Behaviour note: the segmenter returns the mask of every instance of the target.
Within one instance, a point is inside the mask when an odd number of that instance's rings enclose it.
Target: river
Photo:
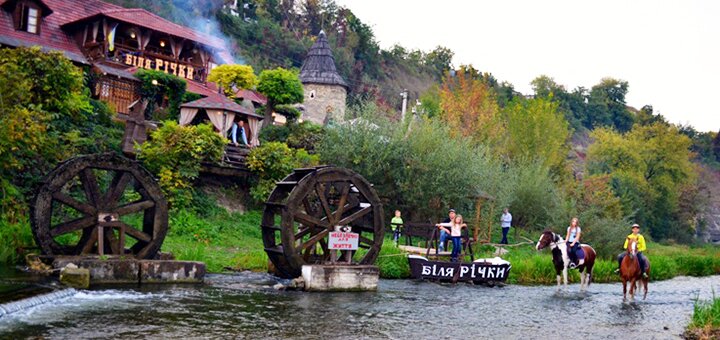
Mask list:
[[[557,293],[555,287],[511,285],[493,288],[466,284],[450,285],[404,280],[381,280],[377,292],[349,293],[310,293],[290,291],[277,291],[271,288],[277,281],[269,275],[254,273],[240,273],[229,275],[208,275],[206,285],[153,286],[104,288],[77,292],[68,297],[0,317],[0,338],[94,339],[99,338],[228,338],[269,339],[288,338],[321,339],[331,338],[410,339],[466,338],[471,339],[514,339],[518,338],[555,339],[566,337],[597,339],[612,339],[630,336],[641,339],[677,339],[692,316],[694,298],[709,299],[720,287],[720,276],[699,278],[682,277],[660,282],[651,282],[647,301],[623,302],[620,284],[592,284],[588,293],[579,293],[577,284],[570,285],[566,292]]]

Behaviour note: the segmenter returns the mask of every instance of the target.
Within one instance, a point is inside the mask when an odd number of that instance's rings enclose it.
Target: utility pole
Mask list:
[[[407,89],[404,89],[402,93],[400,94],[403,100],[402,105],[401,117],[401,121],[404,121],[407,107],[408,92]]]

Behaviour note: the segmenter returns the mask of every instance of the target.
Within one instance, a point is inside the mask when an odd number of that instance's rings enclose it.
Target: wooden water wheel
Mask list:
[[[345,255],[351,257],[352,263],[361,264],[373,264],[377,257],[383,242],[384,230],[383,208],[377,195],[370,183],[361,176],[348,169],[333,167],[316,167],[296,170],[278,183],[265,205],[261,227],[265,251],[280,275],[289,278],[300,277],[302,265],[328,263],[333,255],[328,248],[329,234],[338,226],[351,227],[353,233],[359,233],[359,250]]]
[[[31,228],[36,241],[46,255],[70,255],[103,254],[126,255],[142,259],[153,258],[159,249],[168,229],[168,206],[159,186],[148,171],[135,162],[113,153],[106,153],[76,157],[62,163],[46,176],[31,204]]]

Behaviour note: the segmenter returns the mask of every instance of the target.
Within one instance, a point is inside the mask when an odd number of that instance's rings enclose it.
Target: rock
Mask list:
[[[65,268],[76,269],[79,267],[73,263],[70,263],[66,265]]]
[[[297,290],[301,290],[304,289],[305,285],[305,282],[302,276],[297,278],[293,279],[287,287],[289,289]]]
[[[52,267],[42,262],[39,256],[35,254],[27,254],[25,258],[28,269],[33,272],[45,274],[49,274],[52,273]]]
[[[60,271],[60,282],[70,287],[76,288],[85,289],[89,288],[90,282],[90,272],[88,269],[80,268],[72,268],[68,266],[64,268]]]
[[[278,283],[273,286],[273,289],[278,290],[285,290],[287,287],[284,285],[280,283]]]

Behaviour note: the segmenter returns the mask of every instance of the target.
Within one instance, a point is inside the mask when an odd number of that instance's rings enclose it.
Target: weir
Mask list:
[[[0,318],[6,315],[44,304],[73,296],[78,292],[74,289],[70,288],[71,289],[66,289],[36,296],[8,303],[0,304]]]

